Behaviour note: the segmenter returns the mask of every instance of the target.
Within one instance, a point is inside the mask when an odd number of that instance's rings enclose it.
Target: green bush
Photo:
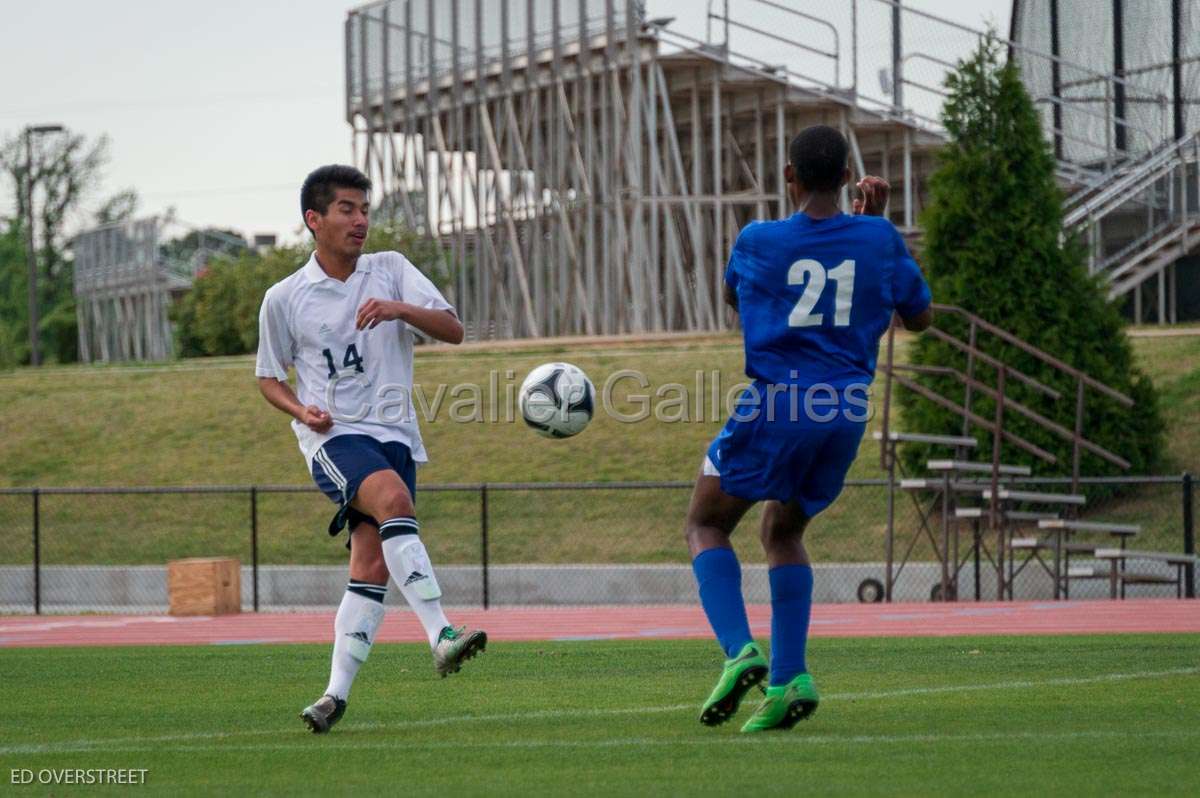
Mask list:
[[[990,38],[946,80],[949,94],[942,118],[950,139],[939,155],[939,166],[929,183],[930,203],[920,219],[925,231],[922,263],[936,302],[961,306],[1136,400],[1131,410],[1089,388],[1086,394],[1085,437],[1132,462],[1131,474],[1152,473],[1161,463],[1163,426],[1153,385],[1135,367],[1118,308],[1108,303],[1100,284],[1086,273],[1083,249],[1073,240],[1062,241],[1062,195],[1054,180],[1054,160],[1040,129],[1039,118],[1013,64],[1000,62],[1001,46]],[[1075,415],[1076,383],[1032,356],[983,333],[978,347],[1063,393],[1057,402],[1009,379],[1005,394],[1070,429]],[[1054,454],[1059,462],[1053,466],[1005,442],[1003,461],[1031,464],[1042,474],[1069,474],[1072,466],[1071,442],[1010,411],[1005,416],[1005,428]],[[912,431],[955,434],[962,431],[961,417],[901,388],[905,428]],[[915,344],[913,363],[966,369],[964,354],[926,334]],[[1121,469],[1087,452],[1080,463],[1084,475],[1118,474]],[[923,382],[949,397],[963,397],[963,386],[950,377],[921,377]],[[994,403],[977,393],[971,409],[988,420],[994,416]],[[914,447],[906,452],[906,464],[917,469],[929,453]],[[936,324],[965,338],[966,325],[944,317]],[[995,386],[996,372],[980,365],[976,371],[979,381]],[[973,429],[982,446],[990,446],[990,434]]]

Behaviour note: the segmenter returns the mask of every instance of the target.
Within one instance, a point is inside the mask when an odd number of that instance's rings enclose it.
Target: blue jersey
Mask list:
[[[896,310],[906,319],[920,314],[931,302],[930,290],[898,231],[886,218],[843,214],[817,221],[800,212],[783,221],[752,222],[739,233],[724,278],[736,292],[744,334],[746,374],[765,383],[806,387],[821,384],[839,387],[872,381],[880,340]]]

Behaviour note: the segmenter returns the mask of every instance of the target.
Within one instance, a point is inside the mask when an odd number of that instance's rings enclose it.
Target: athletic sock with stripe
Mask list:
[[[440,604],[441,591],[425,548],[419,536],[419,524],[415,518],[405,516],[385,520],[379,525],[383,551],[389,573],[423,626],[431,647],[435,645],[442,630],[450,624]]]
[[[378,629],[384,617],[383,601],[387,591],[387,586],[350,579],[335,619],[335,635],[330,680],[325,693],[347,701],[354,678],[360,666],[366,660]]]

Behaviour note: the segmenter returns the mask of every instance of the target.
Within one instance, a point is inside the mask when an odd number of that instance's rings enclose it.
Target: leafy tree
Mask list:
[[[90,142],[84,135],[68,132],[35,136],[31,164],[27,163],[25,140],[21,132],[0,140],[0,170],[7,174],[14,198],[15,217],[8,222],[10,231],[27,218],[26,179],[31,178],[34,198],[38,284],[39,333],[43,358],[63,362],[76,360],[78,338],[73,291],[72,259],[70,255],[68,221],[75,217],[81,205],[98,187],[108,156],[108,139],[102,136]],[[27,277],[2,277],[5,291],[20,290],[20,297],[4,295],[0,302],[20,301],[25,309],[18,317],[6,316],[14,338],[28,338]],[[136,195],[128,190],[102,204],[101,213],[113,216],[136,205]],[[21,346],[19,362],[29,362],[28,344]],[[26,271],[22,238],[19,270]],[[0,356],[5,362],[13,358]]]
[[[104,202],[94,215],[96,225],[103,225],[127,221],[133,218],[139,203],[139,198],[135,189],[125,189],[115,194]]]
[[[1087,392],[1084,436],[1133,463],[1131,473],[1151,473],[1160,463],[1163,426],[1153,385],[1134,367],[1132,352],[1117,308],[1109,304],[1098,282],[1086,274],[1083,249],[1073,240],[1062,241],[1062,196],[1054,180],[1054,161],[1039,126],[1039,117],[1012,63],[1001,63],[1002,47],[990,37],[946,79],[949,95],[942,116],[950,141],[939,154],[939,168],[929,181],[930,202],[921,219],[925,232],[922,263],[937,302],[964,307],[1136,400],[1131,410],[1089,388]],[[1006,395],[1071,428],[1075,410],[1075,383],[1035,358],[984,334],[978,347],[1062,392],[1064,398],[1056,402],[1013,380],[1007,381]],[[1054,468],[1006,443],[1004,461],[1033,464],[1039,472],[1069,473],[1072,466],[1071,443],[1009,410],[1004,427],[1056,455],[1059,464]],[[899,393],[907,429],[924,432],[960,433],[961,418],[906,390]],[[951,346],[925,334],[916,341],[913,361],[920,365],[962,367],[965,357]],[[963,387],[950,377],[921,377],[945,396],[963,396]],[[1080,464],[1085,474],[1117,473],[1120,469],[1086,452]],[[972,409],[988,420],[994,415],[994,403],[977,395]],[[938,324],[965,339],[966,325],[944,317]],[[915,448],[906,451],[909,465],[918,468],[928,454]],[[976,375],[985,384],[995,385],[995,370],[979,365]]]
[[[11,368],[29,360],[28,326],[27,275],[23,233],[19,225],[13,221],[0,236],[0,368]]]

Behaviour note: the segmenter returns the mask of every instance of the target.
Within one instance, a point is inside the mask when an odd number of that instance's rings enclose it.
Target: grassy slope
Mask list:
[[[0,388],[8,398],[0,413],[0,457],[8,465],[0,480],[7,485],[78,485],[301,484],[309,480],[286,418],[263,402],[255,387],[250,358],[223,358],[164,367],[130,368],[62,368],[39,373],[27,369],[0,375]],[[448,401],[437,421],[421,424],[432,462],[421,471],[421,482],[589,480],[685,480],[693,477],[704,448],[725,418],[709,418],[703,423],[623,423],[599,414],[585,434],[567,441],[543,441],[520,423],[454,423],[448,420]],[[416,376],[431,396],[438,384],[476,383],[487,387],[489,371],[496,371],[502,383],[518,384],[531,367],[550,360],[568,359],[586,370],[599,389],[610,374],[624,368],[645,372],[655,387],[672,381],[694,386],[696,371],[720,370],[724,387],[741,382],[741,345],[735,337],[688,340],[677,344],[625,345],[595,349],[532,348],[494,351],[438,349],[421,350],[416,359]],[[632,413],[637,406],[622,401],[620,408]]]
[[[98,485],[305,484],[309,479],[286,419],[258,397],[249,358],[230,358],[157,367],[23,370],[0,375],[5,402],[0,409],[0,485]],[[420,474],[422,484],[487,481],[691,480],[705,447],[724,419],[707,414],[702,422],[625,424],[603,414],[579,437],[561,442],[539,439],[521,423],[452,423],[446,402],[437,421],[422,426],[433,461]],[[682,557],[677,535],[688,495],[686,490],[576,493],[495,493],[490,500],[494,561],[677,561]],[[51,497],[43,503],[47,562],[161,562],[169,557],[225,554],[248,559],[246,498],[208,497]],[[643,344],[625,343],[592,347],[524,346],[495,350],[422,350],[415,371],[432,396],[435,385],[486,384],[494,369],[503,391],[539,362],[566,358],[586,369],[599,388],[613,371],[629,368],[646,372],[654,389],[671,381],[694,386],[696,373],[719,370],[726,390],[741,380],[741,348],[730,336]],[[1171,431],[1167,453],[1174,469],[1200,470],[1200,338],[1135,338],[1139,360],[1160,386]],[[260,534],[263,562],[340,562],[344,553],[312,530],[322,528],[329,505],[319,494],[291,494],[260,498]],[[878,559],[882,551],[882,491],[853,488],[813,525],[812,548],[820,559]],[[438,529],[434,554],[443,562],[472,562],[478,558],[478,496],[427,492],[419,498],[427,529]],[[1167,489],[1150,488],[1105,510],[1106,517],[1149,521],[1169,545],[1177,545],[1178,510]],[[0,525],[20,533],[0,536],[0,561],[28,561],[28,497],[0,497]],[[851,477],[878,476],[877,447],[867,436]],[[752,533],[738,542],[744,555],[758,560]],[[618,404],[626,413],[636,409],[619,389]],[[562,534],[566,517],[572,519],[572,535]]]
[[[732,794],[749,790],[756,794],[1187,794],[1192,783],[1199,685],[1200,636],[1160,636],[814,640],[809,654],[825,699],[816,715],[792,732],[749,737],[736,732],[753,707],[754,693],[733,723],[711,730],[696,723],[696,708],[714,679],[719,656],[710,641],[498,644],[457,677],[436,680],[423,645],[380,645],[357,681],[347,717],[328,737],[305,733],[295,715],[326,682],[328,646],[0,650],[0,667],[19,692],[0,728],[0,773],[14,768],[147,767],[147,794],[290,794],[298,792],[440,794]]]

